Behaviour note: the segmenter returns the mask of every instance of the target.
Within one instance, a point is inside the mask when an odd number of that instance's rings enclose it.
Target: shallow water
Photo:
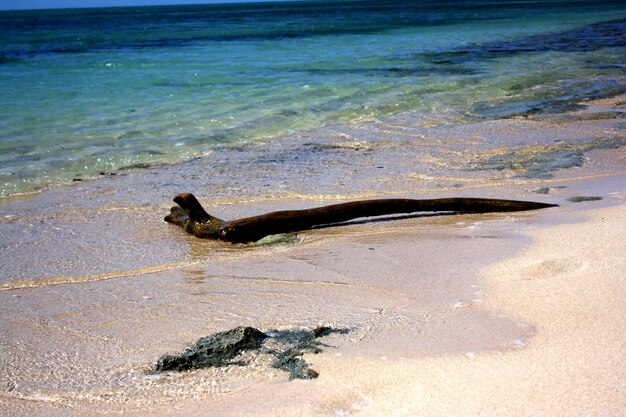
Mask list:
[[[169,212],[171,197],[180,192],[194,192],[212,215],[227,220],[278,210],[304,208],[356,199],[390,197],[455,196],[517,198],[562,203],[551,194],[541,197],[528,191],[579,178],[619,174],[624,168],[623,153],[626,136],[620,119],[588,120],[585,116],[595,112],[624,111],[622,104],[567,114],[563,121],[535,119],[507,119],[448,124],[416,123],[417,115],[394,116],[354,126],[349,124],[335,125],[306,134],[246,145],[224,146],[213,155],[179,164],[150,167],[101,176],[91,181],[74,182],[24,199],[5,198],[0,206],[0,225],[3,230],[0,249],[4,260],[0,269],[0,283],[11,288],[40,285],[42,279],[57,282],[89,281],[179,268],[203,258],[208,251],[217,259],[227,258],[243,250],[181,236],[161,219]],[[615,158],[588,163],[590,155],[604,152]],[[302,239],[298,234],[282,243],[293,244]],[[268,250],[282,246],[280,237],[277,245],[267,244]],[[573,197],[565,189],[560,196]]]
[[[0,40],[0,195],[13,194],[146,163],[174,162],[220,152],[220,145],[266,141],[289,135],[296,141],[300,135],[338,123],[359,127],[363,122],[408,111],[437,124],[568,109],[572,101],[624,92],[625,23],[626,11],[622,2],[498,2],[497,7],[487,2],[392,2],[375,2],[272,4],[12,12],[0,12],[3,36]]]

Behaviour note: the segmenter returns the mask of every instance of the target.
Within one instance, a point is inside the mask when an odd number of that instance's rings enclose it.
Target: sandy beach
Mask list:
[[[240,398],[226,398],[219,402],[218,415],[269,415],[305,416],[312,415],[421,416],[544,416],[557,415],[580,416],[618,416],[623,414],[626,400],[626,367],[623,363],[623,354],[626,343],[623,330],[626,307],[624,296],[626,265],[621,253],[626,249],[622,238],[626,219],[626,206],[622,203],[609,208],[578,211],[570,224],[536,228],[528,233],[534,242],[516,256],[481,269],[481,281],[486,290],[485,304],[523,330],[521,338],[502,340],[482,349],[461,346],[471,337],[468,323],[455,323],[454,343],[459,350],[415,356],[415,351],[398,340],[356,356],[335,354],[312,359],[324,377],[312,383],[298,383],[285,392],[281,386],[258,384],[248,392],[259,402],[252,408],[241,407]],[[484,340],[502,337],[502,327],[497,323],[481,323],[489,328],[481,336]],[[618,202],[626,196],[623,190],[612,195]],[[200,416],[202,410],[191,406],[180,415],[192,411]]]
[[[510,171],[471,171],[455,177],[453,170],[428,170],[430,176],[408,171],[411,150],[403,147],[404,159],[396,155],[396,144],[408,142],[409,132],[396,130],[383,145],[365,139],[359,144],[369,152],[357,152],[334,132],[316,144],[334,155],[350,155],[351,166],[328,167],[325,178],[334,179],[359,166],[364,173],[347,194],[351,181],[304,183],[290,164],[283,167],[294,176],[275,180],[276,193],[262,193],[264,178],[255,172],[255,184],[246,188],[234,172],[231,189],[202,176],[203,161],[175,167],[155,167],[51,189],[34,195],[4,199],[0,205],[3,259],[0,304],[2,340],[0,346],[0,414],[10,416],[172,415],[189,416],[326,416],[349,415],[378,416],[620,416],[626,411],[625,312],[626,157],[623,146],[585,147],[583,164],[555,171],[545,178],[521,177]],[[560,207],[525,213],[413,217],[306,231],[265,246],[234,246],[194,239],[162,221],[173,193],[195,190],[211,212],[233,218],[281,208],[295,208],[376,196],[486,196],[558,203]],[[267,355],[250,353],[246,364],[156,375],[149,373],[160,355],[179,352],[202,336],[244,325],[264,330],[327,327],[350,329],[349,333],[324,336],[322,352],[303,356],[320,375],[316,380],[289,380],[287,373],[273,368]],[[425,137],[470,134],[497,154],[503,150],[495,145],[498,135],[527,135],[538,153],[546,149],[539,139],[578,134],[588,144],[600,136],[624,139],[620,119],[568,113],[557,120],[513,120],[449,127],[419,126]],[[596,114],[625,106],[622,98],[596,102]],[[575,202],[579,196],[599,198]]]
[[[626,342],[623,333],[626,304],[624,300],[626,269],[623,257],[624,243],[622,239],[626,217],[626,206],[622,204],[615,207],[586,211],[581,221],[532,231],[533,244],[519,255],[482,269],[488,295],[486,299],[489,306],[532,326],[536,332],[530,339],[513,341],[516,350],[507,352],[496,351],[468,352],[463,355],[444,355],[412,361],[357,361],[341,368],[343,372],[355,376],[354,369],[367,369],[364,375],[358,372],[360,383],[355,383],[353,378],[342,379],[346,385],[352,383],[355,402],[349,404],[343,403],[336,413],[365,415],[474,416],[480,415],[533,416],[565,415],[572,416],[616,416],[623,415],[626,397],[626,367],[623,363],[623,354]],[[618,197],[624,199],[623,190]]]

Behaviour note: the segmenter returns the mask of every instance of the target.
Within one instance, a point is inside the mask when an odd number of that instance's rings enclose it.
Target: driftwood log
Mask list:
[[[165,217],[165,221],[181,226],[187,232],[197,237],[237,243],[255,242],[268,235],[306,230],[319,226],[345,222],[353,219],[386,215],[423,212],[482,213],[523,211],[540,209],[557,206],[553,204],[512,200],[476,198],[404,199],[386,199],[364,200],[331,205],[309,209],[271,212],[263,215],[229,221],[219,219],[208,214],[193,194],[182,193],[175,196],[173,200],[179,205],[171,208],[171,213]]]

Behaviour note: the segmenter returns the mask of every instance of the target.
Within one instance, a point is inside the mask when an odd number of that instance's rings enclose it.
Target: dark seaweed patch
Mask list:
[[[525,117],[548,113],[553,114],[563,113],[587,109],[586,105],[578,103],[580,98],[578,95],[576,99],[552,99],[524,101],[512,101],[507,103],[496,105],[489,103],[479,104],[475,105],[472,113],[481,117],[494,118]]]
[[[428,53],[414,54],[413,56],[435,64],[463,64],[469,62],[477,62],[525,53],[540,52],[587,52],[610,47],[626,47],[626,20],[621,19],[591,24],[571,29],[571,30],[533,35],[484,43],[465,45],[461,48],[435,53]]]
[[[258,349],[265,338],[265,334],[251,327],[239,327],[225,332],[219,332],[200,339],[193,346],[186,349],[179,355],[165,355],[159,358],[154,370],[155,373],[170,371],[183,371],[191,369],[210,367],[218,367],[233,364],[232,359],[242,352],[246,350]]]
[[[149,163],[137,163],[130,165],[119,168],[119,170],[127,170],[140,169],[144,169],[151,168],[153,165]]]
[[[0,66],[1,64],[14,63],[20,61],[19,57],[3,54],[4,53],[0,53]]]
[[[486,118],[504,118],[527,117],[539,115],[553,115],[587,109],[585,102],[597,99],[617,96],[626,93],[626,85],[620,81],[612,80],[602,80],[600,81],[583,81],[574,85],[548,85],[547,88],[555,88],[561,91],[552,97],[543,97],[528,99],[512,99],[508,101],[495,102],[491,101],[477,103],[472,106],[471,115]],[[570,116],[578,118],[617,118],[622,117],[621,111],[610,114],[605,113],[601,115],[590,114],[586,116],[582,115]]]
[[[581,166],[584,162],[584,153],[596,149],[615,149],[626,145],[626,140],[619,138],[611,138],[607,139],[598,139],[580,144],[569,144],[562,141],[547,145],[515,149],[505,153],[489,157],[471,164],[470,170],[509,170],[519,172],[519,177],[538,178],[551,178],[555,170]]]
[[[481,73],[479,70],[465,67],[452,65],[446,66],[437,65],[439,66],[396,67],[348,68],[318,68],[296,69],[289,71],[294,72],[319,75],[326,76],[326,75],[349,74],[368,76],[387,77],[394,77],[398,78],[405,77],[413,77],[433,75],[475,75]]]
[[[533,191],[539,194],[545,194],[545,195],[549,194],[550,190],[550,188],[548,187],[541,187]]]
[[[268,354],[275,357],[272,367],[283,370],[289,373],[291,379],[312,379],[320,375],[301,357],[306,353],[320,353],[325,345],[315,339],[334,333],[347,333],[349,329],[335,329],[328,327],[319,327],[312,330],[274,330],[264,333],[252,327],[239,327],[226,331],[220,332],[201,338],[193,346],[186,348],[180,355],[164,355],[159,358],[152,372],[157,373],[169,371],[183,371],[195,369],[233,365],[243,366],[247,364],[243,359],[237,357],[245,351],[256,351],[262,354]]]
[[[602,197],[594,196],[576,196],[566,199],[571,202],[576,203],[591,201],[597,201],[602,200]]]

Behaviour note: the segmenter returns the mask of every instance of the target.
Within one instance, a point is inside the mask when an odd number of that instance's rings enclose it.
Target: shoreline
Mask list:
[[[354,150],[354,140],[330,135],[306,147],[315,159],[348,161],[348,168],[335,168],[289,160],[302,146],[286,149],[274,160],[266,158],[285,144],[277,142],[251,162],[261,167],[249,173],[254,182],[246,187],[240,174],[228,170],[255,153],[244,150],[232,164],[213,168],[235,180],[229,186],[219,185],[205,165],[190,163],[158,171],[149,169],[68,186],[0,204],[3,259],[0,305],[2,321],[0,411],[13,415],[205,415],[207,408],[222,416],[269,415],[512,415],[617,415],[623,410],[625,369],[618,361],[626,340],[618,331],[624,325],[622,240],[626,192],[625,147],[585,150],[583,165],[551,172],[552,178],[519,178],[513,171],[465,172],[463,185],[452,168],[425,181],[414,165],[417,154],[402,147],[418,137],[406,126],[376,145],[377,129]],[[360,197],[405,195],[410,197],[475,196],[478,189],[488,197],[556,202],[562,207],[535,212],[407,218],[385,222],[369,222],[304,232],[288,243],[265,246],[234,246],[198,240],[163,222],[172,195],[185,187],[200,188],[201,201],[213,215],[233,218],[279,209],[297,208]],[[180,351],[204,335],[246,324],[263,330],[326,327],[354,329],[349,333],[320,339],[329,346],[321,354],[304,356],[321,377],[312,381],[290,381],[280,372],[271,372],[263,356],[252,356],[251,364],[154,377],[146,373],[160,355]],[[428,130],[439,139],[467,133],[472,137],[528,138],[518,146],[590,128],[576,137],[586,143],[595,132],[621,137],[619,120],[571,122],[509,120]],[[281,166],[287,171],[277,179],[260,175],[266,168]],[[356,184],[331,184],[352,168]],[[575,196],[602,197],[599,201],[567,202]],[[588,408],[578,407],[590,384]],[[61,277],[71,277],[69,284],[55,285]],[[20,282],[33,284],[32,288],[19,288]],[[403,179],[388,188],[394,177]]]
[[[538,152],[550,152],[550,142],[545,139],[545,130],[549,130],[555,143],[566,142],[569,146],[586,139],[590,141],[579,149],[573,148],[568,150],[585,152],[625,146],[625,139],[619,133],[622,129],[619,122],[626,111],[626,94],[616,91],[599,98],[593,97],[579,101],[570,100],[572,109],[565,111],[549,111],[490,118],[458,113],[440,115],[440,121],[432,114],[427,116],[409,111],[398,114],[373,118],[360,124],[338,122],[265,140],[219,145],[202,155],[186,158],[173,162],[141,163],[111,171],[85,176],[78,174],[69,182],[50,183],[33,190],[0,196],[0,206],[24,199],[28,200],[46,193],[63,193],[75,186],[119,179],[114,177],[136,177],[143,181],[145,176],[161,172],[173,175],[187,171],[193,180],[202,175],[199,170],[208,166],[225,164],[231,168],[236,164],[228,164],[228,158],[235,158],[239,164],[246,160],[236,157],[239,152],[254,155],[257,163],[278,162],[301,153],[305,155],[301,164],[311,165],[307,154],[315,154],[318,158],[321,151],[338,150],[356,151],[360,160],[359,151],[367,153],[392,144],[388,152],[399,146],[425,146],[434,150],[433,143],[440,142],[440,155],[411,155],[429,157],[432,165],[438,169],[444,168],[441,159],[453,157],[467,146],[476,154],[487,150],[486,155],[498,156],[502,148],[513,145],[509,150],[518,153],[518,147],[526,142],[531,146],[542,145],[535,149],[522,147],[521,151]],[[476,180],[470,171],[486,169],[507,170],[506,166],[481,167],[481,158],[453,162],[453,167],[462,174],[444,169],[444,175],[438,175],[428,168],[429,175],[402,171],[402,181],[420,180],[434,183],[426,192],[441,189],[441,183],[451,182],[447,188],[455,187],[454,181]],[[593,140],[605,137],[606,143],[615,140],[614,144],[592,144]],[[241,188],[239,176],[233,176],[228,182]],[[496,136],[510,135],[514,142],[500,141]],[[561,169],[566,169],[576,165],[558,165],[545,173]],[[461,162],[473,164],[475,168],[460,169]],[[394,156],[405,165],[402,152]],[[469,136],[461,142],[453,136]],[[341,172],[349,177],[354,182],[355,178],[348,172]],[[279,153],[275,161],[271,161],[272,153]],[[583,127],[589,131],[585,134],[578,131]],[[373,169],[368,176],[381,173]],[[472,127],[469,131],[463,129],[464,124]],[[535,177],[546,180],[551,175]],[[521,177],[534,178],[521,172]],[[429,165],[420,163],[422,169]],[[281,166],[275,163],[273,169]],[[399,188],[398,192],[407,192]],[[320,167],[310,166],[315,170]]]
[[[623,327],[624,302],[619,300],[625,265],[619,256],[624,246],[618,237],[626,219],[624,176],[619,176],[603,190],[604,200],[579,203],[540,213],[494,216],[472,215],[402,220],[384,230],[374,223],[337,230],[317,230],[296,247],[269,248],[202,262],[163,273],[149,273],[136,277],[1,292],[7,340],[19,340],[27,346],[47,333],[48,344],[21,352],[9,349],[10,358],[27,360],[34,353],[43,357],[15,374],[18,381],[34,371],[47,373],[55,369],[67,383],[44,377],[39,383],[7,385],[0,395],[0,408],[15,415],[96,415],[112,412],[128,415],[203,415],[208,407],[223,416],[270,415],[453,415],[550,415],[558,411],[570,415],[617,415],[625,392],[618,387],[626,368],[619,362],[625,341],[619,330]],[[357,331],[321,339],[328,346],[321,355],[304,355],[321,377],[312,381],[288,381],[283,372],[269,372],[261,357],[248,366],[210,369],[153,378],[144,373],[159,354],[178,351],[200,337],[238,324],[272,328],[301,328],[319,325],[349,326]],[[194,311],[206,297],[220,294],[222,310]],[[433,254],[466,250],[451,263]],[[398,262],[392,273],[370,254]],[[591,385],[596,387],[583,408],[579,399]],[[80,386],[95,376],[95,388]],[[585,236],[583,247],[576,246],[578,236]],[[365,253],[370,266],[358,261]],[[78,341],[85,346],[72,354]],[[267,310],[257,311],[261,301]],[[416,258],[407,263],[410,252]],[[595,189],[593,182],[583,188]]]

